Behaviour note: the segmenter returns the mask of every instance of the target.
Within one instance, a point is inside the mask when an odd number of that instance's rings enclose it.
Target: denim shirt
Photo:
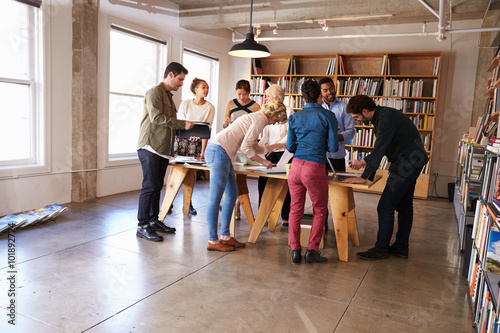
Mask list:
[[[326,104],[324,101],[322,105],[325,109],[329,110],[335,114],[338,124],[338,133],[343,135],[344,140],[339,142],[339,148],[337,152],[333,153],[328,152],[327,155],[328,158],[338,159],[342,159],[346,156],[345,147],[346,143],[349,143],[356,133],[354,123],[354,118],[350,114],[346,113],[346,104],[342,102],[337,98],[331,105]]]
[[[287,149],[294,154],[294,158],[315,163],[327,164],[326,155],[326,151],[333,152],[338,151],[338,124],[334,114],[330,111],[326,110],[318,103],[307,103],[302,110],[290,116],[288,121],[289,125],[287,141]]]

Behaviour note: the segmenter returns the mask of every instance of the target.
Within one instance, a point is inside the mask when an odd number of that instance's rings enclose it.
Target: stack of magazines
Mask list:
[[[58,204],[47,205],[47,206],[38,208],[34,210],[30,210],[16,215],[12,214],[7,215],[0,219],[0,233],[5,232],[9,230],[15,230],[42,223],[46,221],[54,219],[62,213],[69,209]]]

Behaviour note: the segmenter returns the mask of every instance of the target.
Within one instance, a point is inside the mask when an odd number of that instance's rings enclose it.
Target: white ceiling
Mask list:
[[[325,20],[329,28],[352,26],[401,24],[406,23],[426,23],[438,22],[438,18],[427,7],[439,12],[439,0],[333,0],[254,0],[252,22],[254,27],[260,25],[263,34],[269,34],[277,23],[279,31],[284,30],[303,29],[319,27],[319,21]],[[132,7],[150,12],[179,16],[179,26],[186,29],[199,30],[227,28],[245,34],[250,21],[250,0],[217,0],[211,1],[189,0],[109,0],[112,4]],[[500,0],[446,0],[446,22],[454,22],[464,20],[479,19],[484,20],[483,27],[500,27]]]

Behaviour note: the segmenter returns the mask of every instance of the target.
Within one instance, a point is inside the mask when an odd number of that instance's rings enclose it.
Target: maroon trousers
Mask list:
[[[313,219],[308,249],[317,251],[320,243],[327,214],[328,204],[328,185],[327,172],[324,164],[305,161],[293,158],[288,178],[288,183],[291,200],[289,219],[289,229],[290,245],[292,250],[301,250],[300,237],[300,222],[304,212],[304,207],[306,199],[306,191],[309,195],[313,206]]]

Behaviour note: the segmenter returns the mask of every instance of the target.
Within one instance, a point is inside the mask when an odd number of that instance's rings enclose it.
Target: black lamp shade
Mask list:
[[[246,35],[246,39],[241,43],[233,45],[228,54],[232,56],[240,57],[253,58],[258,58],[270,56],[271,54],[266,46],[257,43],[254,39],[253,29],[249,26],[249,30]]]

